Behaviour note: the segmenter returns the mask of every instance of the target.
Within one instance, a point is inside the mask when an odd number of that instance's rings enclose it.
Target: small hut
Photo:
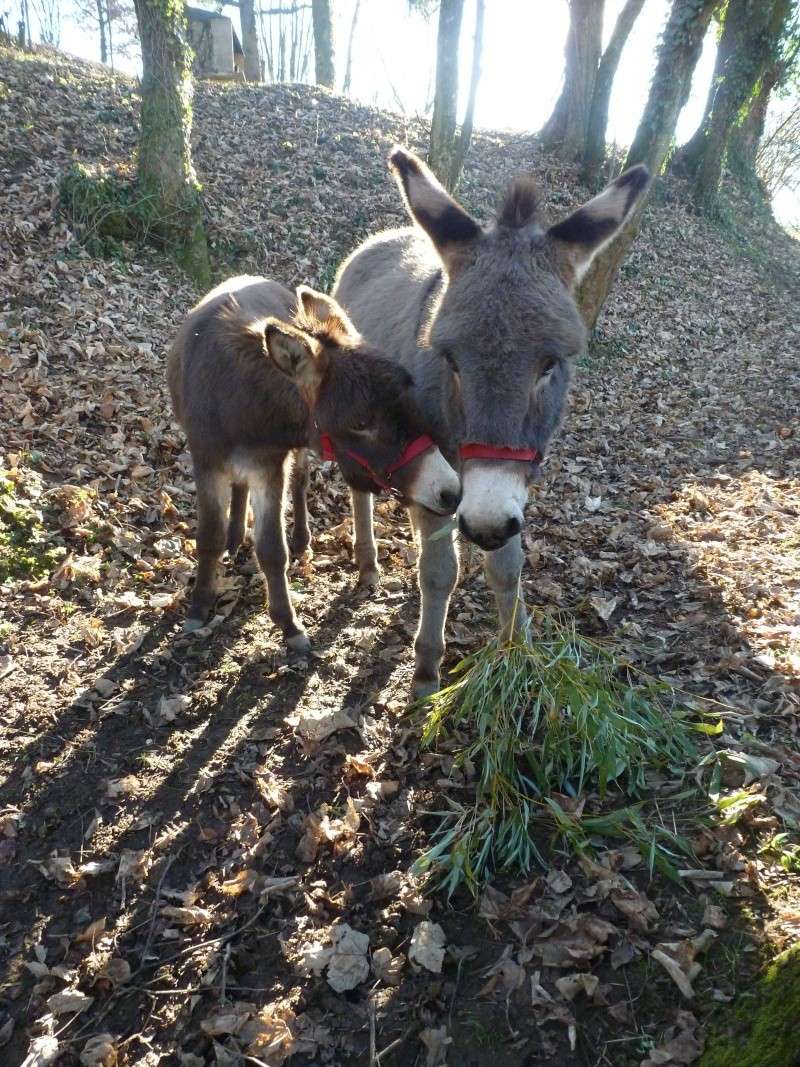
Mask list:
[[[219,13],[187,5],[186,9],[190,44],[194,52],[193,73],[197,78],[226,79],[244,79],[244,53],[241,43],[230,18]]]

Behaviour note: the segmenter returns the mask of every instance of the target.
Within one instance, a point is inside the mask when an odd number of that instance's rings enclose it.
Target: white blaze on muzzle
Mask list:
[[[499,539],[505,540],[510,522],[516,520],[521,528],[523,517],[523,511],[528,498],[526,470],[523,464],[473,460],[465,462],[462,498],[457,514],[460,524],[477,537],[490,540]]]
[[[434,512],[443,513],[451,513],[460,494],[460,480],[457,472],[451,467],[438,448],[434,447],[426,452],[417,461],[418,469],[406,492],[408,497],[414,502]]]

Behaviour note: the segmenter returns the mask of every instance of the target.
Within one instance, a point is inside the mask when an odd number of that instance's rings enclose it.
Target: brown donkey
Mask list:
[[[457,519],[463,535],[485,550],[485,575],[496,599],[503,634],[525,626],[525,611],[519,600],[523,512],[529,487],[560,419],[574,362],[585,346],[586,333],[572,295],[577,282],[599,249],[612,238],[637,206],[650,181],[646,167],[636,166],[619,177],[604,191],[556,225],[547,226],[538,215],[536,192],[529,179],[518,179],[507,192],[495,222],[482,227],[442,187],[416,155],[397,147],[389,159],[415,227],[381,233],[360,246],[341,267],[334,292],[367,341],[382,347],[415,377],[417,398],[424,420],[452,463],[460,465],[464,488]],[[451,535],[431,538],[443,521],[424,509],[413,507],[410,513],[420,541],[421,618],[416,640],[415,694],[422,695],[438,688],[446,610],[457,576],[457,559]],[[369,496],[357,492],[353,494],[357,557],[368,573],[375,569]]]
[[[425,431],[415,399],[412,374],[366,345],[336,301],[301,285],[296,296],[277,283],[261,278],[240,276],[214,289],[194,308],[181,327],[168,357],[168,378],[175,414],[185,431],[194,466],[198,507],[197,548],[198,568],[186,628],[202,626],[212,610],[216,596],[218,562],[226,547],[233,554],[243,540],[248,494],[253,506],[255,551],[267,583],[270,615],[293,650],[307,650],[310,642],[292,607],[286,575],[288,555],[284,523],[284,498],[289,453],[298,452],[292,480],[294,515],[292,550],[300,554],[310,542],[304,496],[307,477],[305,450],[307,445],[337,459],[345,479],[354,490],[369,493],[390,489],[403,499],[440,514],[453,513],[459,501],[459,479]],[[369,575],[369,560],[357,558],[360,571]]]

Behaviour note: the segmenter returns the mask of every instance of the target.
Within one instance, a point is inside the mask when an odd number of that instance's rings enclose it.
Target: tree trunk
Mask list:
[[[480,80],[485,10],[485,0],[476,0],[476,16],[471,73],[468,100],[463,122],[454,149],[448,187],[452,191],[456,190],[470,144],[474,126],[474,117],[478,86]]]
[[[361,0],[356,0],[351,24],[346,61],[346,67],[342,90],[343,95],[348,95],[350,91],[351,85],[353,50],[356,31],[360,10]]]
[[[695,164],[692,193],[696,206],[705,213],[713,214],[717,209],[719,188],[729,135],[737,117],[753,93],[770,60],[775,60],[783,28],[790,9],[790,0],[729,0],[726,11],[725,32],[731,24],[731,31],[735,36],[736,45],[726,64],[715,93],[711,112],[704,127],[702,145]]]
[[[673,0],[659,49],[656,67],[644,112],[626,160],[626,168],[638,163],[645,163],[654,175],[660,173],[671,143],[678,117],[689,95],[693,73],[701,52],[704,37],[718,0]],[[578,303],[587,326],[593,328],[623,259],[630,248],[638,232],[647,197],[617,235],[595,258],[579,287]]]
[[[443,184],[448,185],[453,165],[458,98],[458,55],[464,0],[440,0],[437,37],[436,82],[428,164]]]
[[[603,12],[605,0],[569,0],[570,22],[565,51],[564,87],[550,117],[540,133],[540,139],[543,146],[566,160],[579,159],[583,151],[587,133],[591,104],[602,46]]]
[[[112,72],[114,71],[114,50],[112,32],[111,0],[106,0],[106,22],[108,41],[108,56],[109,62]]]
[[[105,65],[108,60],[106,32],[106,26],[105,7],[104,0],[96,0],[98,24],[100,39],[100,53],[101,63]]]
[[[590,187],[598,186],[600,173],[605,158],[606,136],[610,99],[614,81],[623,50],[645,0],[627,0],[619,15],[610,39],[598,66],[590,107],[582,163],[582,179]]]
[[[314,34],[316,83],[334,89],[334,44],[332,20],[332,6],[333,0],[312,0],[312,14]]]
[[[242,39],[242,45],[244,53],[244,73],[248,82],[261,82],[263,77],[254,4],[254,0],[240,0],[239,4]]]
[[[756,161],[759,144],[763,136],[769,103],[772,91],[781,80],[784,68],[782,62],[778,61],[770,66],[764,74],[744,116],[732,129],[728,144],[727,165],[732,174],[746,187],[752,189],[760,188],[756,168]]]
[[[210,281],[210,267],[198,184],[192,164],[190,143],[192,84],[185,9],[182,3],[174,3],[169,0],[134,0],[142,52],[141,109],[141,132],[138,161],[138,175],[141,192],[151,199],[155,225],[167,247],[174,248],[179,262],[200,285],[207,286]]]

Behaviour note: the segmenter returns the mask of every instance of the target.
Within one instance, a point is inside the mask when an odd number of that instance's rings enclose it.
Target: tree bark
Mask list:
[[[718,0],[673,0],[659,49],[656,67],[644,112],[626,160],[626,168],[638,163],[645,163],[653,174],[660,174],[671,143],[678,117],[689,95],[693,73],[701,52],[704,37]],[[647,196],[617,235],[596,257],[583,279],[578,292],[578,303],[587,327],[593,328],[618,271],[638,232]]]
[[[660,173],[671,143],[679,115],[689,96],[692,76],[701,52],[704,38],[709,25],[712,13],[720,0],[674,0],[664,32],[647,104],[626,160],[626,167],[642,161],[656,174]]]
[[[453,165],[453,156],[455,148],[459,79],[458,72],[458,56],[464,0],[441,0],[438,17],[436,80],[428,164],[442,183],[447,185]]]
[[[151,202],[155,225],[167,247],[174,248],[178,261],[199,284],[206,286],[210,283],[210,268],[199,189],[191,158],[192,86],[185,8],[182,0],[134,0],[142,52],[141,109],[141,132],[138,161],[138,176],[141,193]]]
[[[332,6],[333,0],[312,0],[312,15],[314,35],[316,84],[334,89],[335,68],[334,63],[334,44],[332,18]]]
[[[242,45],[244,53],[244,73],[248,82],[262,82],[263,76],[257,29],[254,0],[240,0],[239,7],[242,38]]]
[[[454,148],[448,185],[450,191],[456,190],[471,141],[474,125],[474,116],[481,71],[481,65],[485,11],[485,0],[476,0],[476,16],[471,73],[468,100],[463,122]]]
[[[601,54],[604,0],[569,0],[570,22],[565,51],[564,87],[550,117],[540,133],[540,139],[543,146],[566,160],[575,160],[581,157],[586,139],[592,98]]]
[[[100,37],[100,56],[102,64],[106,64],[108,60],[106,33],[105,8],[104,0],[96,0],[98,25]]]
[[[773,90],[782,79],[784,68],[783,62],[779,61],[770,65],[764,74],[744,116],[732,129],[728,144],[727,163],[729,170],[744,186],[754,189],[760,186],[756,170],[756,162],[759,145],[763,137],[770,98]]]
[[[644,0],[627,0],[619,15],[610,39],[598,65],[588,118],[582,163],[582,179],[590,187],[596,187],[605,157],[606,142],[605,141],[611,93],[622,53],[629,36],[644,4]]]
[[[343,95],[348,95],[351,87],[352,66],[354,42],[360,10],[361,0],[356,0],[351,24],[346,61],[346,67],[342,90]]]
[[[718,208],[718,192],[725,158],[728,139],[737,117],[753,93],[770,60],[775,60],[783,28],[790,9],[790,0],[729,0],[725,22],[725,34],[730,26],[735,42],[715,91],[713,105],[703,129],[702,144],[695,161],[692,193],[696,206],[705,213],[713,214]]]
[[[109,62],[112,72],[114,71],[114,50],[112,28],[111,5],[111,0],[106,0],[106,22],[108,41],[108,56]]]

